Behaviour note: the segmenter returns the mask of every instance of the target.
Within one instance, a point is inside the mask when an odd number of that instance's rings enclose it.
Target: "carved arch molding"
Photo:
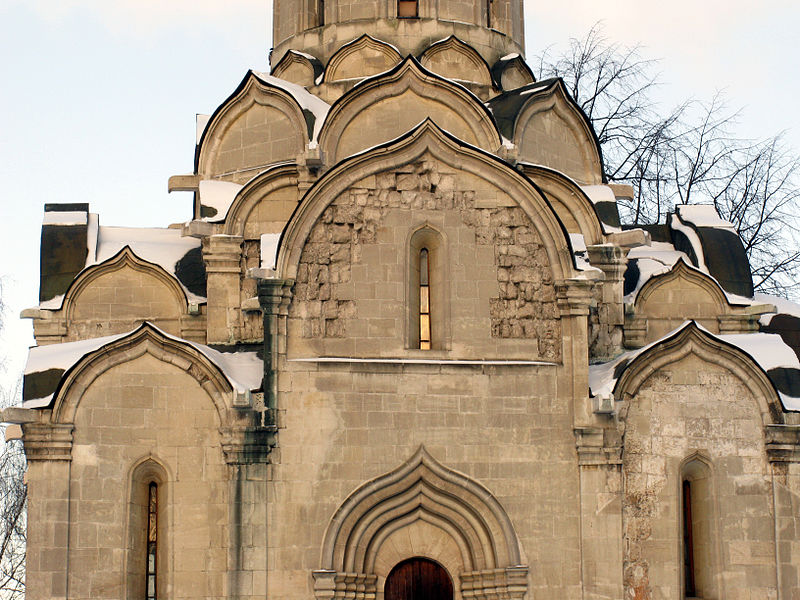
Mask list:
[[[523,600],[528,589],[528,567],[522,564],[518,539],[508,516],[502,506],[486,488],[477,482],[439,463],[421,446],[416,453],[400,467],[361,486],[350,495],[334,514],[324,536],[320,569],[313,572],[316,600],[344,599],[371,600],[382,597],[382,584],[391,568],[402,560],[417,555],[432,559],[445,566],[463,598]]]

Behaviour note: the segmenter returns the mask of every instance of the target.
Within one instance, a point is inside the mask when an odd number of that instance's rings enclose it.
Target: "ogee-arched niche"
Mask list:
[[[453,578],[457,588],[472,598],[492,593],[505,598],[521,600],[527,591],[527,567],[523,563],[516,532],[505,510],[489,490],[474,480],[439,463],[421,446],[408,461],[396,469],[361,486],[344,501],[333,516],[324,535],[321,553],[321,569],[314,571],[316,597],[320,600],[347,591],[357,600],[375,598],[393,567],[401,561],[421,555],[439,563]]]

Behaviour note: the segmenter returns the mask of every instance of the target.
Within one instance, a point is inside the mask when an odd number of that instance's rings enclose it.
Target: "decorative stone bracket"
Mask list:
[[[766,428],[766,445],[768,460],[773,463],[786,462],[795,462],[800,463],[800,425],[768,425]]]
[[[73,443],[73,436],[74,424],[22,423],[25,454],[28,461],[72,461],[71,451]]]
[[[576,445],[579,465],[583,466],[596,465],[622,465],[622,447],[608,444],[606,439],[605,430],[601,428],[589,427],[583,427],[574,429],[576,440]]]

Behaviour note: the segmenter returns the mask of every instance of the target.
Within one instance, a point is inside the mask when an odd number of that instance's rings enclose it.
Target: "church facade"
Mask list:
[[[762,599],[797,600],[800,590],[800,306],[755,294],[744,248],[734,230],[708,206],[681,206],[661,225],[633,229],[620,222],[617,202],[633,190],[605,180],[601,148],[590,122],[559,79],[537,81],[524,61],[523,0],[274,0],[274,42],[269,74],[251,71],[213,114],[198,118],[194,173],[170,178],[170,190],[195,194],[188,222],[155,230],[104,226],[86,204],[46,204],[42,233],[40,305],[22,313],[33,320],[37,346],[30,350],[22,407],[4,410],[3,421],[19,424],[28,462],[27,594],[30,599],[236,599],[327,600]]]

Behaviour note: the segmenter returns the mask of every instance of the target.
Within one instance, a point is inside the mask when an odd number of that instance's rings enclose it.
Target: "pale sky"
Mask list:
[[[191,194],[166,194],[168,176],[192,170],[195,113],[211,113],[235,88],[250,67],[266,71],[271,37],[270,0],[0,0],[0,109],[2,128],[0,139],[0,214],[0,273],[6,305],[5,331],[0,338],[0,358],[7,358],[7,375],[0,377],[1,386],[21,371],[31,338],[29,321],[18,320],[20,310],[37,304],[40,229],[44,202],[88,202],[104,225],[165,226],[191,217]],[[663,97],[668,104],[690,96],[702,100],[724,89],[732,107],[742,107],[741,135],[765,138],[786,129],[789,142],[800,152],[800,113],[796,106],[800,91],[800,57],[795,36],[800,26],[800,3],[778,0],[756,3],[739,0],[568,0],[560,2],[526,0],[527,54],[531,58],[547,46],[563,47],[570,37],[580,37],[601,20],[608,39],[628,45],[642,44],[645,57],[662,58]]]

